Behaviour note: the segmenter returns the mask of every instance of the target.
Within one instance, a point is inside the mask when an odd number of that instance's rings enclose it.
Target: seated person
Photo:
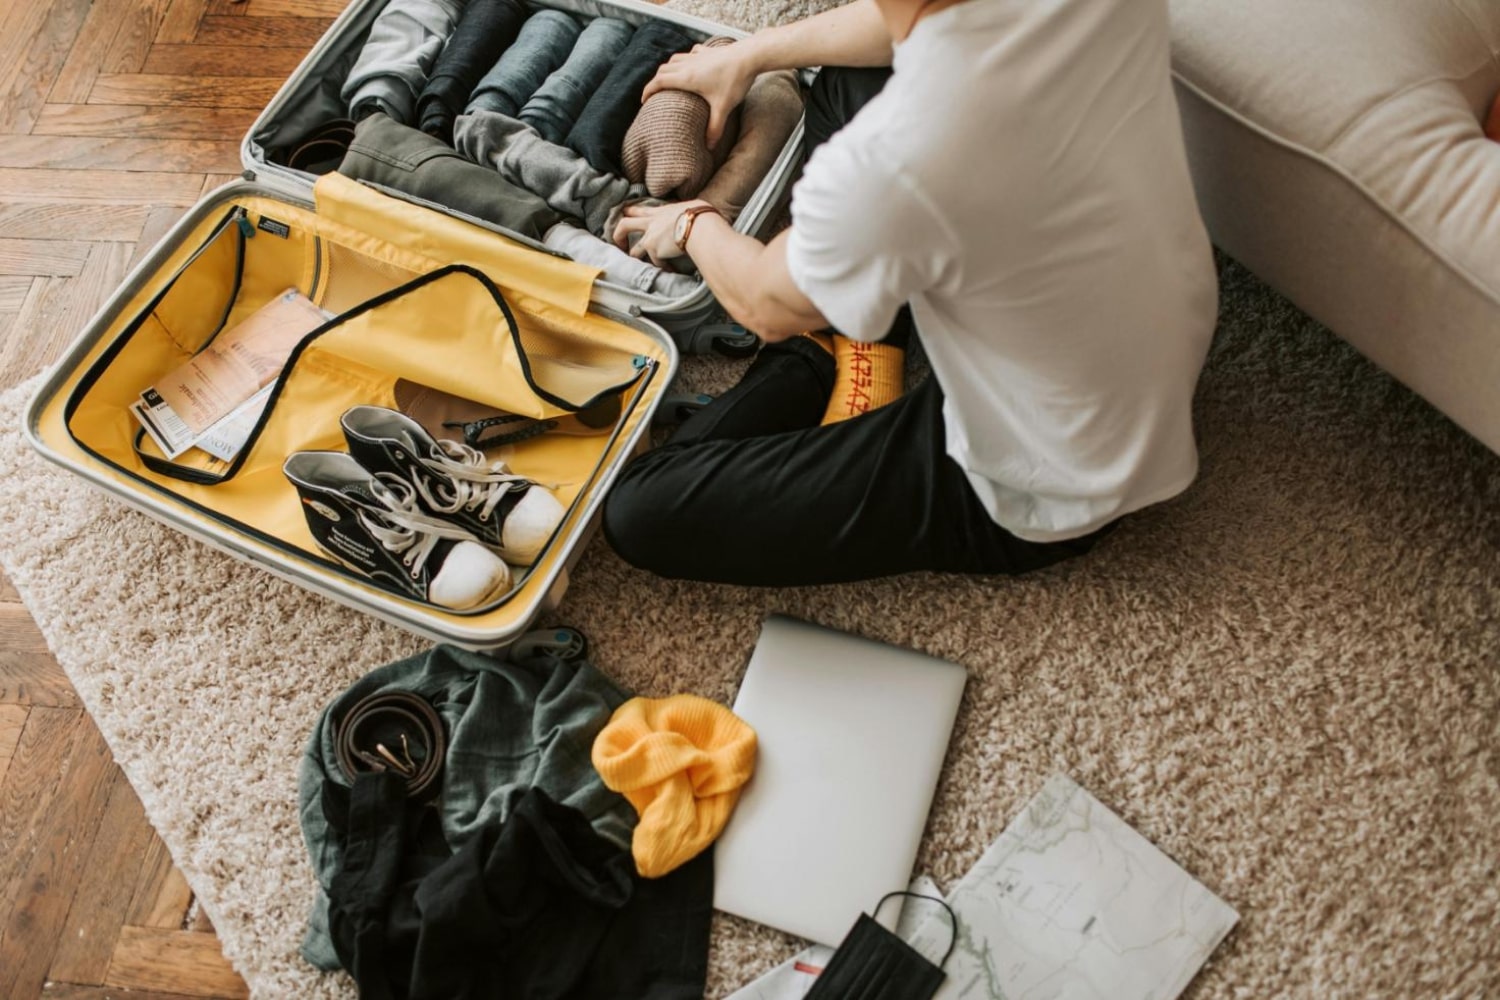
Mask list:
[[[1085,553],[1124,515],[1182,492],[1198,471],[1190,403],[1217,317],[1217,285],[1209,241],[1196,208],[1169,71],[1167,9],[1164,0],[860,0],[723,47],[676,55],[646,88],[693,90],[711,104],[710,143],[758,73],[784,67],[830,65],[818,77],[807,110],[807,163],[792,198],[792,226],[767,244],[741,234],[699,201],[629,209],[615,240],[659,262],[688,252],[722,305],[766,344],[740,384],[687,420],[664,445],[629,464],[605,504],[605,534],[625,560],[664,576],[754,585],[796,585],[849,581],[919,570],[1017,574]],[[837,366],[827,327],[856,342],[901,346],[914,324],[934,373],[919,388],[887,405],[860,405],[880,387],[879,352],[839,348],[860,415],[824,425]]]

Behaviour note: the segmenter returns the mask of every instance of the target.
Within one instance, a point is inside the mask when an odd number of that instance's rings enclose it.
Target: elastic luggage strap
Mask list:
[[[519,325],[500,288],[481,271],[463,264],[453,264],[425,274],[373,298],[335,317],[304,336],[291,353],[277,378],[255,425],[235,458],[222,473],[215,473],[152,456],[143,450],[145,431],[138,431],[133,442],[133,448],[141,462],[150,470],[164,476],[198,485],[210,486],[223,484],[239,473],[274,412],[277,401],[306,349],[325,334],[352,320],[429,284],[450,276],[461,275],[477,281],[487,292],[503,317],[525,382],[539,400],[572,414],[597,407],[610,397],[621,393],[641,378],[642,369],[635,368],[626,380],[599,390],[583,402],[570,401],[550,391],[538,383],[521,336]]]

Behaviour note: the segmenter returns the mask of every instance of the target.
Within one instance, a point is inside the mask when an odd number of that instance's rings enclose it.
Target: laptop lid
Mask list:
[[[715,908],[836,947],[861,913],[871,911],[884,894],[907,886],[967,676],[962,667],[929,656],[776,615],[765,621],[733,707],[758,733],[756,770],[715,848]],[[881,921],[893,926],[900,909],[888,904]]]

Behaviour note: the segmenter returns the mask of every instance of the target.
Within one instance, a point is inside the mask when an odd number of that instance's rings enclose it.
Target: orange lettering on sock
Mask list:
[[[873,400],[867,390],[871,387],[872,380],[868,373],[856,373],[850,384],[850,390],[846,398],[846,407],[852,412],[867,413]]]

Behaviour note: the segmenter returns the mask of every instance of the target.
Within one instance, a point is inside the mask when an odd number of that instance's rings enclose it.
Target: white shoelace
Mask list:
[[[483,452],[456,441],[441,440],[430,457],[420,459],[422,465],[435,473],[430,489],[420,476],[414,477],[413,485],[432,509],[448,514],[479,509],[480,521],[488,521],[496,507],[508,492],[532,485],[532,481],[523,476],[510,473],[506,465],[499,461],[487,464]]]
[[[413,579],[418,579],[439,538],[447,538],[457,541],[472,540],[470,533],[455,524],[424,514],[418,507],[411,488],[398,481],[389,483],[373,482],[371,492],[385,510],[377,514],[363,510],[357,511],[360,521],[375,539],[390,552],[401,555],[401,560]]]

